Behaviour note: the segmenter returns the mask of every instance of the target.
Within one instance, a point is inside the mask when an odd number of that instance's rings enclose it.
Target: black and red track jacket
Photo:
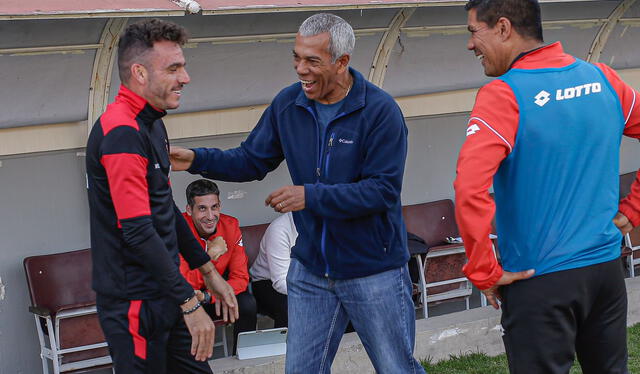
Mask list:
[[[179,271],[179,251],[192,268],[199,267],[210,260],[195,238],[174,203],[169,178],[170,167],[167,132],[161,118],[167,113],[153,108],[147,101],[122,85],[115,100],[95,123],[89,136],[86,153],[93,267],[93,288],[97,293],[130,300],[147,299],[165,296],[171,297],[179,304],[193,294],[193,289]]]

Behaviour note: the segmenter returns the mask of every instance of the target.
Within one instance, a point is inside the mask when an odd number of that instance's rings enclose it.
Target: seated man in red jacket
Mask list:
[[[221,213],[221,206],[218,186],[210,180],[201,179],[188,184],[186,191],[187,203],[186,210],[183,214],[193,233],[210,256],[217,270],[228,282],[234,290],[238,303],[239,317],[234,326],[234,355],[237,347],[236,341],[239,332],[256,330],[256,302],[253,295],[249,293],[247,289],[249,278],[247,264],[248,260],[243,245],[238,219]],[[180,271],[195,290],[200,290],[205,294],[206,302],[202,304],[213,320],[222,318],[216,314],[214,305],[215,297],[207,293],[204,281],[199,271],[190,269],[188,264],[181,256]]]

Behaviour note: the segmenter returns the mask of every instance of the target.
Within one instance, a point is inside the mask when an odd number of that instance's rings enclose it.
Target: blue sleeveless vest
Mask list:
[[[512,152],[501,164],[494,178],[494,184],[499,251],[504,269],[511,272],[534,269],[537,275],[610,261],[620,256],[621,234],[612,221],[618,210],[619,178],[619,150],[624,124],[623,116],[618,96],[600,69],[581,60],[565,67],[529,70],[513,69],[499,78],[510,86],[514,93],[520,111],[517,137]]]

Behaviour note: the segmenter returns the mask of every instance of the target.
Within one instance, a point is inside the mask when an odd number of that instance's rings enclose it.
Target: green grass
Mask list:
[[[421,362],[428,374],[509,374],[506,356],[503,354],[495,357],[491,357],[477,352],[459,355],[452,355],[448,360],[432,363],[430,359],[424,360]],[[636,324],[628,329],[628,342],[629,360],[628,367],[630,373],[640,373],[640,324]],[[569,374],[583,374],[576,360]]]

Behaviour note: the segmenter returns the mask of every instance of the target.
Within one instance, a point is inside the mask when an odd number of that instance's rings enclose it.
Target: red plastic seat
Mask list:
[[[464,298],[468,310],[470,296],[472,292],[472,285],[466,278],[462,271],[462,267],[466,262],[466,256],[462,244],[448,244],[444,239],[448,237],[458,237],[459,233],[455,220],[454,204],[451,200],[447,199],[432,202],[403,206],[403,216],[408,231],[421,237],[430,248],[426,255],[413,255],[418,263],[420,280],[419,285],[422,296],[421,305],[416,306],[423,309],[424,317],[428,318],[428,304],[450,300]]]

